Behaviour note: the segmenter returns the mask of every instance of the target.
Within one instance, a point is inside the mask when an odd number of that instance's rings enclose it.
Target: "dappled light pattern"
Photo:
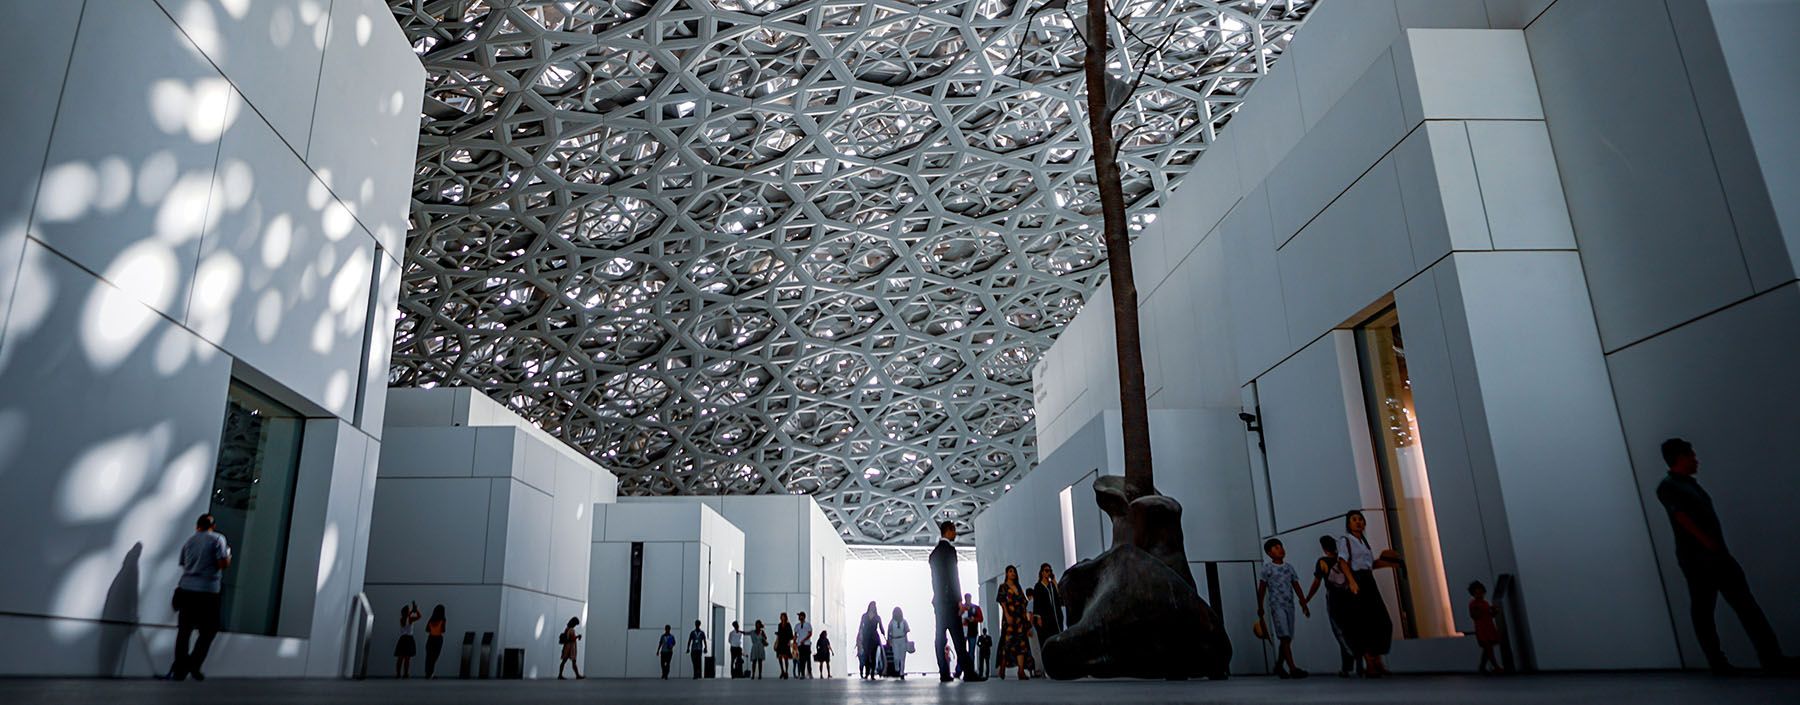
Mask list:
[[[1008,0],[721,0],[705,3],[389,0],[429,71],[393,384],[475,386],[620,473],[622,494],[813,494],[849,542],[914,543],[929,541],[940,518],[964,525],[1034,462],[1030,370],[1106,271],[1082,102],[1081,46],[1067,14]],[[1287,44],[1312,2],[1304,0],[1134,0],[1118,4],[1131,30],[1169,45],[1119,119],[1126,189],[1143,223],[1232,115],[1252,83]]]

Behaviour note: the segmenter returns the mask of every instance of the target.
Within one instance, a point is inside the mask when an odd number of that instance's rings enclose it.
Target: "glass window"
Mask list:
[[[1357,330],[1367,405],[1379,469],[1388,532],[1394,547],[1404,559],[1406,566],[1396,571],[1403,634],[1409,637],[1448,637],[1457,635],[1444,571],[1424,452],[1415,410],[1403,339],[1396,310],[1390,306]]]
[[[246,633],[272,634],[276,632],[292,509],[305,419],[299,413],[234,380],[229,389],[219,454],[212,488],[210,512],[216,517],[216,530],[226,537],[233,549],[233,563],[223,576],[223,630]]]

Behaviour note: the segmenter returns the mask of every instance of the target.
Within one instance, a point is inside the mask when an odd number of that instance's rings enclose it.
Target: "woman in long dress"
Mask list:
[[[780,672],[779,679],[789,679],[789,665],[793,655],[794,630],[787,613],[782,611],[779,616],[775,641],[775,652]]]
[[[875,678],[878,674],[876,668],[879,650],[884,639],[882,620],[880,619],[876,602],[871,601],[860,620],[856,639],[860,676],[865,679]]]
[[[887,629],[888,644],[894,660],[894,670],[902,681],[905,677],[905,665],[907,654],[911,647],[910,636],[910,626],[906,620],[900,607],[896,606],[893,610]]]
[[[1352,644],[1364,661],[1365,677],[1380,677],[1389,673],[1383,659],[1391,647],[1393,623],[1378,584],[1373,577],[1373,570],[1379,568],[1393,568],[1400,565],[1400,559],[1392,550],[1374,551],[1365,537],[1367,521],[1360,510],[1350,510],[1346,515],[1347,534],[1340,543],[1357,590],[1351,598],[1347,625]]]
[[[1002,631],[996,663],[996,669],[1001,679],[1005,679],[1005,668],[1010,664],[1015,667],[1019,680],[1029,680],[1028,672],[1035,670],[1035,663],[1030,652],[1029,640],[1031,628],[1027,611],[1027,598],[1019,583],[1016,567],[1008,565],[1005,570],[1005,580],[998,590],[996,600],[1001,610],[1002,622]]]

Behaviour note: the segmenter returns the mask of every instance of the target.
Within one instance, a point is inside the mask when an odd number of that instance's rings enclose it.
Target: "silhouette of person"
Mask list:
[[[965,681],[974,682],[984,680],[971,666],[960,613],[961,597],[960,582],[956,567],[957,557],[953,542],[957,534],[955,523],[943,520],[939,525],[941,539],[928,557],[934,592],[933,602],[935,621],[933,630],[940,670],[940,681],[947,682],[954,680],[946,653],[946,642],[954,650],[958,669]]]
[[[1691,443],[1679,438],[1669,438],[1662,443],[1661,452],[1669,471],[1657,488],[1656,496],[1669,515],[1675,538],[1677,561],[1688,585],[1693,626],[1696,636],[1712,670],[1723,675],[1734,670],[1721,648],[1715,622],[1716,599],[1721,596],[1737,615],[1754,646],[1763,667],[1769,670],[1785,670],[1789,665],[1780,648],[1776,634],[1752,594],[1743,570],[1727,548],[1720,523],[1710,496],[1695,478],[1700,463]]]

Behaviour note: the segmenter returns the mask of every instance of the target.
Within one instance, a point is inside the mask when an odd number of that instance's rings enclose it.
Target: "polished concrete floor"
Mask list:
[[[1240,678],[1224,682],[1044,681],[941,685],[930,678],[866,683],[853,679],[802,681],[484,681],[279,681],[214,679],[203,683],[78,680],[0,680],[0,704],[130,705],[255,703],[273,705],[327,703],[351,705],[401,703],[508,705],[515,703],[689,703],[810,705],[817,703],[922,705],[926,703],[1132,705],[1159,703],[1378,703],[1389,705],[1416,703],[1524,703],[1535,705],[1570,703],[1625,703],[1629,705],[1708,703],[1792,705],[1800,702],[1800,680],[1769,678],[1716,679],[1703,674],[1589,674],[1486,678],[1470,676],[1415,676],[1376,681],[1351,681],[1328,677],[1286,682],[1269,678]]]

